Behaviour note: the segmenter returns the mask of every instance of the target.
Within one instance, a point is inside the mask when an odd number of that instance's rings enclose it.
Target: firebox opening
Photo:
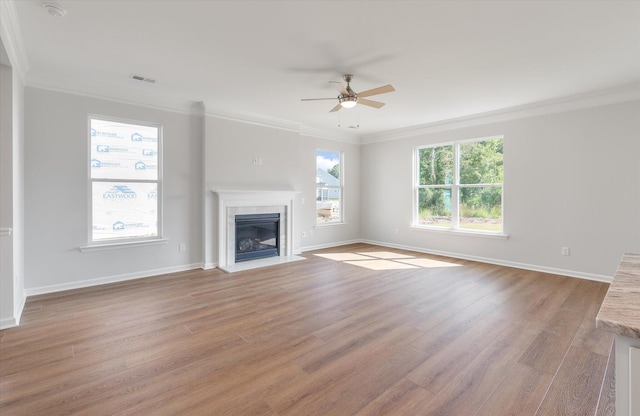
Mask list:
[[[235,215],[236,229],[235,261],[240,262],[268,257],[279,256],[279,233],[280,213],[270,213],[266,214]]]

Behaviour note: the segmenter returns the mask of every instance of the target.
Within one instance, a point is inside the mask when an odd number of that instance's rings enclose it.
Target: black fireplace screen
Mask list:
[[[280,214],[276,213],[262,214],[239,215],[235,215],[236,233],[235,262],[239,262],[261,258],[270,257],[279,255],[279,230]]]

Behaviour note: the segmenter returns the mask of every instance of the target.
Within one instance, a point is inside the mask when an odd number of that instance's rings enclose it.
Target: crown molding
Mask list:
[[[158,110],[188,114],[193,114],[198,103],[192,100],[187,100],[168,96],[154,91],[152,86],[145,88],[128,88],[106,84],[101,84],[81,79],[37,71],[30,70],[25,77],[25,86],[97,99],[144,107]]]
[[[13,0],[0,0],[0,35],[8,57],[11,63],[12,69],[19,77],[24,84],[25,75],[29,69],[28,60],[24,43],[22,36],[22,32]]]
[[[215,108],[207,108],[205,103],[172,96],[155,91],[152,86],[145,88],[126,88],[58,75],[30,70],[24,76],[23,81],[26,86],[117,102],[160,110],[195,115],[212,117],[294,132],[304,136],[362,145],[395,140],[451,130],[581,109],[629,101],[640,100],[640,83],[629,84],[613,88],[517,106],[409,127],[364,135],[319,129],[287,120],[251,113],[235,113]],[[12,8],[14,3],[10,0],[0,0],[2,16],[2,33],[5,40],[4,8],[8,5]],[[10,57],[22,61],[17,66],[26,64],[26,59]]]
[[[208,116],[248,124],[294,132],[304,136],[312,137],[336,141],[346,142],[356,144],[360,144],[360,140],[358,136],[337,132],[333,132],[304,125],[286,120],[280,119],[258,114],[248,113],[234,113],[219,109],[206,109],[205,115]]]
[[[25,81],[26,86],[30,87],[82,96],[90,98],[102,99],[123,104],[140,106],[153,109],[222,119],[298,133],[300,135],[358,144],[360,143],[358,136],[312,128],[290,121],[253,113],[235,113],[220,109],[207,107],[206,102],[186,100],[158,93],[151,87],[126,89],[116,86],[105,84],[98,84],[80,79],[73,79],[69,77],[35,71],[30,71],[26,74]]]
[[[570,96],[486,112],[399,129],[359,136],[362,145],[401,139],[426,134],[513,120],[530,117],[576,110],[630,101],[640,100],[640,83],[634,83],[608,89]]]
[[[361,143],[360,138],[358,135],[341,132],[336,132],[319,129],[306,126],[300,126],[300,133],[302,136],[306,136],[330,140],[349,143],[358,145]]]
[[[271,117],[259,114],[249,113],[235,113],[224,110],[213,108],[207,108],[205,102],[205,116],[217,118],[249,124],[279,129],[282,130],[294,132],[299,132],[300,128],[300,124],[285,120]]]

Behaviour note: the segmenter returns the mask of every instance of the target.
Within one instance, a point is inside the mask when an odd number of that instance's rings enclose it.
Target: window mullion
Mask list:
[[[452,229],[459,229],[459,186],[460,182],[459,173],[459,144],[454,144],[453,148],[454,154],[454,175],[452,187],[451,205],[452,225]]]

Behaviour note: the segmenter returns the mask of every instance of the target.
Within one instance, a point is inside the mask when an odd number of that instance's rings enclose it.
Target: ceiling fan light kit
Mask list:
[[[342,108],[353,108],[359,103],[363,105],[375,108],[380,108],[386,104],[371,100],[361,99],[361,98],[395,91],[394,87],[389,84],[384,86],[357,93],[350,87],[350,83],[353,78],[353,74],[345,74],[343,78],[346,82],[346,86],[340,82],[329,82],[340,94],[337,96],[338,104],[329,111],[334,112],[339,110]],[[303,99],[300,101],[331,100],[335,100],[335,98],[312,98],[308,99]]]
[[[341,106],[345,108],[352,108],[356,106],[357,105],[358,97],[357,95],[351,96],[346,96],[341,94],[338,98]]]

